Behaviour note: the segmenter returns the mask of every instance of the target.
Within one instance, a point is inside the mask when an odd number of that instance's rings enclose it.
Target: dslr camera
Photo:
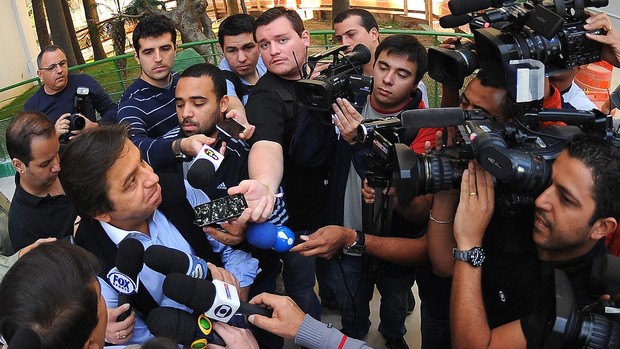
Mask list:
[[[346,45],[339,45],[322,52],[309,56],[307,64],[311,69],[310,76],[319,62],[327,57],[331,57],[332,61],[316,78],[311,79],[307,78],[297,81],[295,85],[295,95],[299,105],[318,111],[330,111],[337,98],[344,98],[354,102],[356,93],[371,94],[373,82],[372,77],[364,77],[362,66],[370,61],[371,54],[368,48],[362,44],[357,44],[349,54],[343,54],[347,47]]]
[[[586,32],[583,27],[587,18],[585,7],[603,7],[608,5],[609,0],[563,0],[545,1],[539,0],[517,1],[512,0],[508,1],[494,0],[484,1],[485,7],[479,9],[480,3],[469,0],[450,0],[449,5],[452,14],[442,17],[442,26],[457,26],[469,23],[475,43],[459,44],[455,50],[436,48],[429,48],[429,75],[434,79],[454,89],[460,89],[466,77],[479,67],[487,70],[506,86],[509,95],[515,101],[517,93],[515,82],[516,69],[510,65],[512,60],[532,59],[540,61],[544,64],[548,74],[601,60],[601,44],[586,38]],[[605,34],[601,29],[593,34]],[[486,9],[487,5],[495,8]]]

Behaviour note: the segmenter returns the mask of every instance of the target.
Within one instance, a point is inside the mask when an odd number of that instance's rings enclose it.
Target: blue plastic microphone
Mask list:
[[[277,252],[287,252],[292,248],[295,241],[295,235],[290,229],[284,226],[277,226],[272,223],[264,222],[265,223],[254,224],[250,225],[247,230],[246,237],[247,241],[254,246],[263,249],[273,249]]]

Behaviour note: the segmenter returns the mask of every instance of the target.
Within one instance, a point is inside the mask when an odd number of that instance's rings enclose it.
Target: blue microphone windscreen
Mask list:
[[[277,230],[275,225],[268,222],[263,223],[255,224],[250,225],[247,230],[246,234],[246,238],[249,243],[254,246],[263,249],[268,249],[273,248],[277,237]]]

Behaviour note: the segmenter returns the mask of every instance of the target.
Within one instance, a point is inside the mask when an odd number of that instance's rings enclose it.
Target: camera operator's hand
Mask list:
[[[606,35],[598,35],[586,33],[586,37],[591,40],[599,42],[603,44],[602,52],[601,53],[603,59],[616,67],[620,67],[620,34],[613,26],[607,14],[603,12],[601,12],[586,19],[586,23],[583,28],[588,31],[592,31],[602,29],[606,31]]]
[[[327,259],[331,258],[345,247],[350,246],[355,242],[357,235],[355,230],[341,226],[331,225],[319,229],[314,233],[310,235],[304,235],[300,236],[300,239],[306,241],[291,248],[291,252],[297,252],[303,256],[318,256]]]
[[[455,217],[454,228],[454,235],[458,250],[468,250],[475,246],[481,246],[484,233],[494,211],[494,189],[492,176],[478,164],[472,161],[464,172],[462,178],[459,203]]]
[[[69,132],[70,124],[69,116],[72,114],[68,113],[65,113],[59,117],[55,124],[55,128],[57,136],[59,137],[64,134]]]
[[[342,136],[349,144],[353,144],[356,142],[357,128],[365,118],[354,108],[348,100],[340,98],[337,98],[335,103],[332,106],[336,115],[333,119],[334,124],[337,126]]]
[[[260,315],[252,315],[248,318],[249,322],[258,327],[281,337],[290,339],[295,337],[303,321],[305,314],[290,297],[282,296],[266,293],[262,293],[251,299],[249,303],[261,306],[266,306],[274,310],[271,318]]]
[[[456,49],[457,44],[461,43],[462,38],[460,37],[448,37],[450,38],[446,38],[439,46],[440,48],[451,49]]]
[[[374,203],[375,195],[375,189],[369,186],[367,179],[363,179],[362,196],[365,203],[370,204]]]

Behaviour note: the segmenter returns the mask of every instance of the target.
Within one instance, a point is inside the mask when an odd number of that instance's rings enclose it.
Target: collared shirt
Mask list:
[[[257,63],[256,68],[259,78],[263,76],[267,71],[266,67],[260,54]],[[236,92],[234,84],[230,81],[226,79],[227,91],[226,95],[231,96],[235,96],[239,97]],[[223,58],[219,65],[220,70],[225,70],[232,71],[229,64],[225,58]],[[244,106],[246,104],[249,96],[249,94],[247,95],[241,96],[241,100]],[[240,77],[239,78],[243,84],[249,86],[254,86],[244,79]]]
[[[26,192],[20,185],[20,177],[18,173],[15,176],[15,182],[16,188],[9,212],[9,219],[8,226],[12,247],[16,251],[35,242],[39,238],[55,237],[58,239],[62,239],[72,235],[74,230],[74,223],[78,214],[65,195],[39,197]]]
[[[176,249],[189,254],[194,254],[193,250],[174,225],[157,209],[152,216],[148,219],[149,230],[150,236],[137,231],[126,231],[115,227],[105,222],[100,222],[101,226],[112,241],[118,246],[122,240],[128,237],[136,239],[141,242],[145,249],[152,245],[160,245]],[[178,308],[186,311],[193,312],[189,308],[167,297],[163,294],[162,287],[165,276],[161,273],[154,271],[145,265],[139,275],[142,286],[146,287],[153,298],[160,306],[166,306]],[[144,318],[136,314],[136,321],[133,334],[130,343],[142,343],[153,337],[148,329]],[[119,306],[118,301],[119,293],[114,290],[105,280],[99,279],[101,287],[101,292],[105,299],[108,308],[115,308]]]

